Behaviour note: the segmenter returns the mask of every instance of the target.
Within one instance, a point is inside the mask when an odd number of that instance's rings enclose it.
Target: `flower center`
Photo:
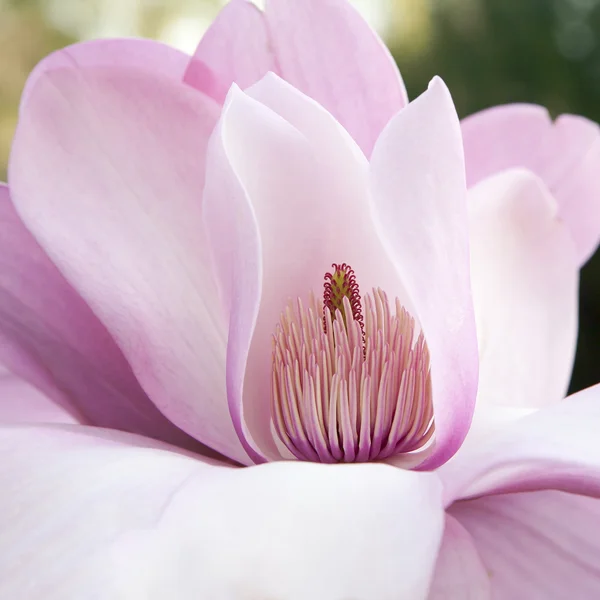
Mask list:
[[[328,463],[373,461],[421,450],[432,437],[434,430],[430,375],[429,354],[422,332],[415,336],[415,321],[396,298],[393,313],[384,291],[375,289],[364,297],[364,319],[359,288],[353,270],[346,264],[333,264],[333,272],[325,275],[323,300],[318,300],[311,294],[308,308],[298,299],[283,311],[273,339],[272,418],[275,431],[288,450],[299,460]]]

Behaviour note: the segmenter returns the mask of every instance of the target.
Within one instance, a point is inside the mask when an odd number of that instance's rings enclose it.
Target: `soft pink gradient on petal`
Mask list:
[[[39,78],[22,110],[9,166],[9,182],[17,210],[38,241],[115,338],[148,396],[171,421],[200,441],[231,458],[247,461],[231,422],[225,393],[225,327],[210,268],[202,227],[201,211],[206,147],[217,116],[217,105],[182,83],[136,70],[113,68],[51,70]]]
[[[578,269],[573,242],[565,225],[557,215],[556,202],[540,179],[528,170],[512,169],[483,180],[469,191],[468,201],[471,250],[471,278],[478,333],[480,369],[477,407],[490,403],[519,407],[538,407],[563,399],[569,383],[576,345],[578,297]]]
[[[3,457],[0,467],[0,511],[4,516],[0,541],[0,597],[29,599],[44,598],[86,598],[91,590],[99,597],[139,597],[137,593],[129,595],[107,593],[106,586],[110,584],[108,553],[125,532],[155,527],[173,495],[189,478],[219,469],[170,450],[169,446],[146,438],[109,430],[67,425],[51,426],[12,426],[0,427],[0,451]]]
[[[536,412],[541,409],[533,408],[516,407],[497,405],[483,402],[476,405],[470,428],[458,454],[449,461],[452,461],[459,457],[466,449],[470,450],[472,446],[477,445],[513,422]]]
[[[190,56],[174,48],[156,41],[145,39],[118,39],[92,40],[74,44],[53,52],[37,65],[29,76],[21,97],[21,106],[25,105],[35,84],[44,73],[57,69],[65,68],[69,69],[91,67],[123,67],[135,69],[148,73],[171,78],[176,81],[181,81],[190,61]]]
[[[281,312],[290,299],[299,297],[307,302],[311,291],[321,296],[324,276],[334,262],[347,262],[354,268],[363,293],[379,285],[392,297],[404,294],[399,279],[374,229],[369,212],[366,159],[347,133],[324,109],[272,73],[245,94],[234,86],[225,107],[220,127],[215,136],[215,159],[210,156],[205,197],[207,209],[207,233],[212,240],[213,254],[218,256],[216,272],[228,281],[220,283],[235,304],[236,315],[232,315],[237,327],[229,332],[237,339],[234,353],[248,356],[247,369],[228,367],[228,381],[235,422],[241,422],[240,410],[260,453],[271,458],[280,457],[270,431],[270,398],[272,355],[272,337]],[[260,249],[255,241],[244,251],[231,251],[230,247],[241,230],[255,231],[251,236],[260,238]],[[240,268],[234,263],[259,260],[262,275],[256,266],[252,268],[253,283],[246,282],[250,272],[234,278],[226,274]],[[243,404],[240,398],[243,377]],[[243,321],[245,334],[239,328]]]
[[[201,445],[178,429],[159,412],[142,390],[123,354],[94,314],[52,263],[18,217],[12,204],[7,186],[0,184],[0,359],[9,370],[37,387],[57,404],[87,423],[146,435],[191,448],[200,449]]]
[[[465,445],[456,456],[437,471],[444,482],[445,504],[449,505],[456,500],[497,493],[528,491],[552,488],[578,494],[600,497],[600,445],[597,440],[600,427],[600,384],[569,397],[563,401],[507,423],[476,444]]]
[[[272,457],[278,457],[269,434],[257,440],[252,440],[243,417],[243,387],[248,358],[248,351],[255,326],[261,299],[262,279],[261,241],[254,212],[245,192],[230,163],[223,140],[224,118],[217,128],[209,146],[203,206],[204,231],[210,250],[219,289],[219,294],[228,322],[226,373],[227,402],[234,427],[245,450],[256,464],[267,461],[262,453],[271,444]],[[257,413],[253,406],[251,413]]]
[[[600,166],[600,130],[597,124],[582,117],[570,115],[562,115],[553,123],[545,107],[525,104],[513,104],[491,108],[472,115],[462,121],[468,187],[499,171],[514,167],[524,167],[531,170],[542,178],[558,202],[558,214],[565,222],[570,231],[576,246],[578,262],[583,264],[594,251],[600,239],[600,180],[597,176]]]
[[[490,579],[472,538],[462,525],[450,514],[446,514],[444,532],[429,593],[428,600],[490,600],[491,594]]]
[[[194,459],[138,437],[81,427],[0,427],[0,486],[11,493],[0,494],[0,512],[8,516],[0,537],[0,597],[25,599],[89,597],[89,591],[102,598],[283,598],[291,600],[346,598],[370,600],[425,599],[443,529],[440,483],[434,473],[415,473],[373,464],[341,466],[282,462],[242,469],[229,468]]]
[[[476,332],[470,285],[468,218],[461,137],[459,123],[451,97],[445,85],[439,78],[434,78],[427,91],[398,114],[384,131],[375,148],[371,163],[371,186],[374,211],[382,237],[394,258],[397,270],[414,306],[430,351],[432,387],[436,431],[435,448],[423,466],[434,468],[447,460],[457,451],[467,432],[472,418],[477,390],[478,364]]]
[[[269,71],[277,71],[265,20],[263,13],[253,4],[246,0],[232,0],[221,11],[203,37],[186,71],[184,81],[215,99],[218,103],[223,103],[229,89],[234,82],[244,89],[262,78]]]
[[[521,167],[537,172],[540,167],[540,148],[548,137],[553,123],[546,108],[540,106],[527,104],[512,104],[490,108],[474,114],[462,120],[461,124],[465,154],[467,185],[471,187],[483,179],[508,168]]]
[[[499,600],[513,600],[517,598],[557,600],[568,598],[600,598],[600,499],[573,495],[558,491],[547,490],[534,492],[493,496],[457,503],[448,510],[469,532],[490,577],[493,598]]]
[[[370,155],[376,140],[387,123],[407,102],[407,95],[397,67],[386,46],[350,3],[344,0],[267,0],[265,14],[280,75],[295,87],[320,103],[347,129],[366,155]]]
[[[46,396],[39,390],[23,380],[13,375],[0,373],[0,424],[27,423],[69,423],[74,424],[78,422],[77,418],[64,408]]]

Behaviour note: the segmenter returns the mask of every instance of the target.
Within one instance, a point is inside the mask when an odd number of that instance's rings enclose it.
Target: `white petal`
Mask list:
[[[23,600],[55,600],[91,598],[127,599],[228,600],[263,598],[294,600],[325,600],[351,598],[358,600],[413,600],[426,597],[443,528],[440,486],[436,474],[411,472],[375,464],[334,466],[284,461],[246,469],[217,466],[180,454],[147,439],[104,430],[66,426],[0,428],[1,529],[0,544],[0,597]]]
[[[477,407],[488,404],[533,408],[562,399],[566,392],[573,363],[577,330],[578,270],[574,246],[566,226],[558,217],[556,203],[541,180],[530,171],[514,169],[486,179],[470,190],[468,199],[470,230],[472,287],[477,325],[480,365]]]

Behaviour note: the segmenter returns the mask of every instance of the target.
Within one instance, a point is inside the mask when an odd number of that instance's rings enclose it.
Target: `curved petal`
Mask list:
[[[435,78],[427,91],[397,115],[383,133],[375,148],[371,163],[371,183],[374,211],[381,235],[395,261],[397,270],[415,308],[430,351],[432,388],[436,431],[436,446],[424,465],[432,468],[442,463],[455,453],[467,433],[474,409],[478,372],[477,343],[470,284],[469,259],[469,236],[463,158],[459,123],[449,92],[441,79]]]
[[[134,432],[198,450],[202,446],[178,429],[159,412],[142,390],[123,354],[101,323],[51,262],[16,214],[6,186],[0,184],[0,359],[9,370],[34,385],[65,411],[90,424]]]
[[[540,146],[547,138],[552,122],[548,111],[542,106],[527,104],[512,104],[490,108],[471,115],[461,121],[464,147],[467,185],[471,187],[487,177],[508,168],[523,167],[535,172],[540,168]]]
[[[600,165],[600,130],[596,124],[584,118],[571,115],[562,115],[553,123],[546,109],[537,105],[513,104],[488,109],[470,116],[462,122],[468,186],[473,185],[498,171],[513,167],[524,167],[531,170],[542,178],[559,203],[558,212],[570,231],[576,247],[579,264],[584,263],[594,251],[600,240],[600,182],[597,176]]]
[[[282,462],[244,469],[229,468],[201,462],[138,438],[101,430],[64,426],[0,428],[0,451],[5,458],[0,465],[0,512],[5,518],[0,539],[0,596],[10,598],[86,598],[91,590],[101,598],[168,598],[191,599],[282,598],[289,600],[348,598],[359,600],[425,599],[443,526],[439,481],[434,474],[414,473],[379,465],[331,466]]]
[[[139,70],[148,73],[168,77],[176,81],[181,81],[190,61],[190,56],[165,44],[156,41],[145,39],[99,39],[77,43],[56,51],[52,53],[39,63],[29,76],[23,91],[20,105],[24,107],[35,84],[41,76],[49,71],[64,68],[70,69],[80,67],[125,67]]]
[[[480,600],[490,600],[491,596],[490,579],[482,562],[472,537],[462,525],[450,514],[446,514],[445,526],[441,545],[437,560],[428,600],[462,600],[469,598]]]
[[[270,430],[270,393],[272,361],[272,335],[279,317],[291,297],[308,300],[310,292],[322,290],[324,275],[335,261],[352,264],[363,291],[380,285],[393,297],[403,295],[398,277],[374,229],[369,211],[366,159],[340,125],[319,105],[273,75],[269,75],[247,94],[233,86],[209,155],[205,196],[205,224],[216,266],[231,314],[229,350],[235,354],[238,367],[228,364],[229,401],[239,433],[253,438],[258,452],[271,458],[280,457]],[[249,432],[242,432],[242,419],[246,422]],[[264,104],[253,99],[249,94],[256,95]]]
[[[270,44],[269,36],[263,13],[248,0],[231,0],[221,11],[203,37],[186,71],[184,81],[210,96],[220,103],[223,103],[229,89],[234,82],[244,89],[259,80],[269,71],[276,71],[275,59]]]
[[[396,64],[382,41],[347,0],[267,0],[265,14],[280,75],[295,87],[320,103],[347,129],[368,157],[379,135],[392,116],[407,104],[407,95]]]
[[[77,418],[67,410],[46,396],[36,388],[15,376],[8,374],[0,374],[0,424],[27,423],[69,423],[74,424],[78,422]]]
[[[488,497],[457,503],[450,508],[450,512],[469,532],[485,566],[490,575],[493,597],[499,600],[512,600],[516,598],[541,598],[552,600],[567,598],[595,598],[600,596],[600,499],[583,497],[556,491],[539,491]]]
[[[573,244],[567,229],[556,213],[556,203],[541,181],[529,171],[512,169],[488,178],[470,190],[468,200],[471,252],[471,278],[478,334],[480,370],[477,407],[490,403],[519,407],[536,407],[563,399],[568,386],[576,347],[578,295],[578,268]]]
[[[446,507],[455,500],[496,493],[518,492],[552,488],[576,494],[600,497],[600,446],[598,442],[598,431],[600,427],[600,384],[573,395],[563,401],[537,411],[530,415],[510,421],[477,443],[465,445],[455,457],[437,471],[445,483],[445,501]]]
[[[217,116],[216,105],[184,84],[136,70],[97,67],[53,70],[39,78],[22,110],[9,165],[11,193],[20,216],[60,270],[91,307],[119,345],[148,396],[171,421],[202,442],[235,460],[247,461],[231,423],[225,395],[225,337],[224,326],[201,230],[201,215],[206,146]]]

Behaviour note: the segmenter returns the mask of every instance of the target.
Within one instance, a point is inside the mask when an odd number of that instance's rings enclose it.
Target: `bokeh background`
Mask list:
[[[433,75],[440,74],[449,85],[461,117],[491,105],[510,102],[533,102],[547,106],[554,115],[569,111],[600,122],[600,0],[353,0],[355,5],[386,40],[400,67],[411,99],[422,92]],[[191,53],[200,37],[226,0],[0,0],[0,180],[5,180],[6,161],[16,121],[19,96],[28,73],[41,58],[53,50],[78,40],[100,37],[141,36],[159,39]],[[575,391],[600,381],[600,251],[584,267],[581,278],[579,343],[571,390]]]

